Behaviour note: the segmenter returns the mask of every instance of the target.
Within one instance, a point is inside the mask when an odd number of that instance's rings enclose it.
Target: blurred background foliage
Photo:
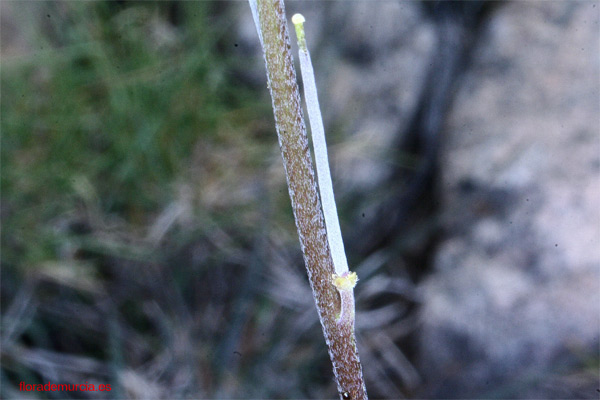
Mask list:
[[[29,27],[33,48],[26,54],[4,58],[2,75],[3,102],[2,107],[2,155],[4,165],[2,183],[4,195],[3,220],[5,229],[13,232],[4,244],[3,260],[10,264],[33,264],[58,256],[57,245],[69,231],[57,227],[79,222],[75,230],[83,231],[93,229],[82,215],[79,219],[71,213],[96,212],[98,217],[109,215],[134,229],[144,227],[159,210],[175,198],[173,181],[191,179],[190,166],[194,157],[203,164],[213,163],[211,175],[227,168],[209,153],[198,155],[207,148],[243,146],[244,159],[231,161],[254,167],[264,159],[260,134],[253,135],[249,123],[268,109],[256,105],[256,93],[246,86],[240,85],[231,69],[231,55],[218,49],[225,45],[228,20],[225,16],[207,16],[213,6],[205,4],[183,4],[173,18],[183,18],[179,29],[171,25],[160,11],[170,6],[157,3],[120,5],[106,2],[90,3],[44,3],[45,15],[17,13],[26,20],[17,22]]]

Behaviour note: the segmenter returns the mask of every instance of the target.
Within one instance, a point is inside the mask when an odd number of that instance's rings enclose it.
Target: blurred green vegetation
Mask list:
[[[232,25],[226,15],[215,13],[215,2],[182,2],[178,4],[176,26],[164,20],[168,3],[150,2],[117,4],[113,2],[49,2],[35,8],[37,13],[14,12],[30,46],[17,55],[3,57],[1,73],[2,189],[2,261],[4,265],[27,266],[58,257],[57,250],[67,231],[60,229],[62,218],[71,221],[73,213],[95,210],[102,221],[107,216],[122,221],[132,229],[141,228],[174,197],[174,181],[189,179],[195,151],[225,143],[244,145],[244,135],[251,135],[248,122],[268,113],[268,107],[256,107],[256,93],[246,85],[239,84],[233,71],[236,61],[224,48],[235,48],[227,35]],[[260,149],[253,154],[249,144],[249,162],[260,163]],[[93,227],[71,227],[70,232],[84,233]],[[13,7],[28,7],[13,2]]]

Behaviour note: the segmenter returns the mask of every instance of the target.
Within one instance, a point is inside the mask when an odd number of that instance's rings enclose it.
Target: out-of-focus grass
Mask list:
[[[65,229],[61,229],[61,222],[84,223],[71,214],[92,207],[101,216],[109,215],[135,228],[144,226],[158,210],[173,199],[173,181],[189,178],[193,152],[232,141],[243,142],[248,133],[248,117],[257,117],[256,107],[250,108],[254,93],[233,81],[226,54],[218,51],[218,46],[223,43],[229,25],[225,16],[209,16],[211,3],[196,2],[179,4],[182,26],[171,26],[159,9],[169,7],[156,3],[121,6],[104,2],[52,2],[32,9],[32,14],[14,12],[20,19],[15,22],[28,27],[30,49],[2,60],[2,175],[3,263],[25,266],[55,257]],[[70,226],[71,231],[91,229],[85,226]],[[28,7],[12,3],[13,8]]]

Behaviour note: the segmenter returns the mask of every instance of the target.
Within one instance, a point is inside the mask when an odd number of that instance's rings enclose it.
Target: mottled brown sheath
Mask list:
[[[328,245],[322,212],[316,187],[313,169],[292,56],[283,0],[257,0],[258,15],[267,72],[268,85],[271,95],[279,143],[281,149],[293,211],[310,283],[332,363],[337,383],[340,399],[368,399],[362,375],[362,370],[357,351],[354,333],[354,318],[343,318],[336,324],[336,319],[340,313],[340,299],[337,290],[332,283],[334,268]]]

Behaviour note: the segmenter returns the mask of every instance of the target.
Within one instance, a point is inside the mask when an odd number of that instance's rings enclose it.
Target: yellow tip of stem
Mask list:
[[[302,14],[297,13],[292,16],[292,22],[294,25],[299,24],[301,24],[305,22],[305,19]]]
[[[297,42],[300,49],[306,51],[306,47],[305,34],[303,24],[305,21],[305,19],[302,14],[294,14],[292,18],[292,23],[294,24],[297,38]]]

